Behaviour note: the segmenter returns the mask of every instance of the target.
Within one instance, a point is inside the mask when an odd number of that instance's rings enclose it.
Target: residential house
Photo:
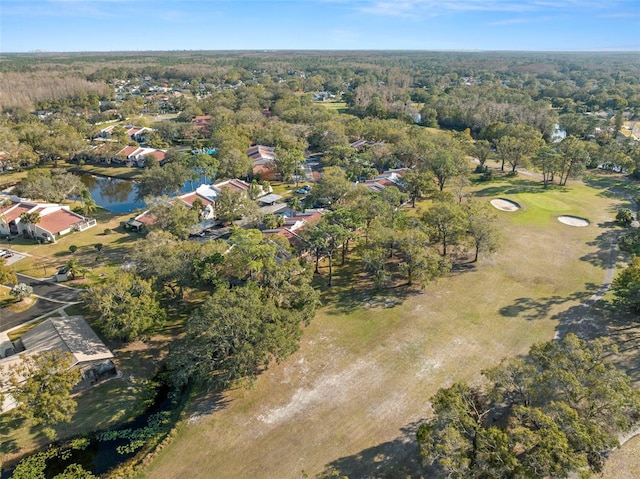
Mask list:
[[[198,199],[203,206],[201,218],[203,223],[206,222],[206,225],[212,226],[215,218],[215,200],[222,190],[227,188],[233,191],[240,191],[248,194],[251,185],[239,179],[232,179],[219,182],[213,185],[201,185],[193,192],[175,197],[189,207],[193,207],[194,204]],[[155,223],[155,217],[147,210],[128,221],[126,224],[129,229],[141,230],[147,228]]]
[[[0,388],[7,383],[4,377],[24,361],[24,357],[50,351],[61,351],[72,355],[72,367],[80,370],[83,380],[93,383],[100,379],[115,374],[115,366],[112,360],[114,356],[84,319],[82,316],[48,318],[24,334],[21,338],[14,342],[7,341],[3,342],[0,349]],[[3,413],[17,407],[15,402],[8,393],[0,411]],[[19,354],[7,355],[8,350],[10,354],[18,350]]]
[[[193,117],[192,121],[199,130],[203,130],[207,128],[213,116],[209,115],[199,115],[194,118]]]
[[[322,209],[310,209],[303,212],[296,212],[290,216],[284,215],[285,221],[284,225],[278,228],[267,230],[263,230],[263,234],[268,235],[277,235],[282,236],[287,239],[289,243],[294,250],[299,252],[301,257],[305,257],[309,255],[306,241],[300,233],[302,228],[311,226],[315,224],[326,214],[326,210]]]
[[[0,209],[0,235],[9,236],[27,233],[44,242],[51,242],[55,243],[57,238],[73,231],[82,231],[96,225],[96,221],[85,217],[71,211],[69,206],[57,204],[32,202],[13,197]],[[21,213],[37,213],[41,220],[35,224],[24,224],[21,219]]]
[[[146,160],[149,159],[157,161],[160,166],[164,164],[166,153],[167,150],[164,150],[134,146],[128,146],[117,152],[117,157],[122,158],[121,162],[128,165],[140,167],[144,166]]]
[[[367,180],[358,184],[363,185],[372,191],[379,192],[390,186],[402,188],[403,186],[401,178],[408,170],[407,168],[400,168],[398,169],[391,169],[382,173],[372,180]]]
[[[247,151],[247,155],[253,160],[252,175],[258,177],[263,180],[273,180],[275,176],[275,172],[272,167],[273,162],[275,159],[275,148],[261,145],[256,145],[251,147]]]
[[[362,139],[360,139],[350,143],[351,148],[352,148],[357,151],[361,151],[365,148],[374,144],[374,142],[368,140]]]
[[[123,127],[130,138],[135,141],[140,142],[144,142],[148,133],[155,130],[150,128],[144,127],[139,127],[131,125],[125,125]],[[110,137],[115,127],[116,129],[120,125],[110,125],[100,131],[100,135],[104,138]]]

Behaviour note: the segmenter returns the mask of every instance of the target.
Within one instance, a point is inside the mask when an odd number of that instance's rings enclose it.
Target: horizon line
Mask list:
[[[128,53],[132,54],[141,53],[177,53],[200,52],[236,52],[240,53],[245,52],[263,53],[278,52],[443,52],[466,53],[640,53],[640,47],[632,49],[604,49],[582,50],[545,50],[523,49],[504,50],[496,49],[427,49],[409,48],[403,49],[393,48],[389,49],[377,48],[331,49],[309,48],[303,49],[269,48],[225,49],[181,49],[159,50],[150,49],[136,50],[42,50],[15,51],[0,52],[0,56],[5,55],[28,54],[32,55],[43,54],[85,54],[116,53]]]

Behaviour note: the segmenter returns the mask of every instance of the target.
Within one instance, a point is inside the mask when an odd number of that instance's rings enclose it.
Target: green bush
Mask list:
[[[109,228],[105,228],[104,230],[104,234],[107,235],[111,234],[112,230]]]
[[[76,252],[78,249],[79,248],[75,245],[71,245],[70,247],[69,245],[69,250],[72,254]]]
[[[491,181],[493,178],[493,171],[487,168],[483,173],[481,179],[484,181]]]
[[[634,219],[633,212],[628,208],[622,207],[618,212],[616,216],[616,223],[624,227],[629,227],[632,223]]]

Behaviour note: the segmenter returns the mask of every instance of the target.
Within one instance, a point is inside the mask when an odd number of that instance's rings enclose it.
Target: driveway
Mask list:
[[[81,290],[76,289],[61,285],[56,283],[51,280],[43,280],[20,274],[16,274],[19,283],[24,283],[33,287],[33,294],[38,298],[34,305],[25,311],[17,313],[11,311],[7,308],[0,309],[0,332],[6,331],[50,313],[55,310],[73,303],[78,302],[78,297]]]

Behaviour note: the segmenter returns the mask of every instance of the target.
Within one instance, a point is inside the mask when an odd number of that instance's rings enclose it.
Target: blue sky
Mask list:
[[[269,1],[261,0],[0,0],[0,52],[51,51],[125,51],[150,50],[358,49],[460,50],[640,51],[640,0],[308,0]]]

